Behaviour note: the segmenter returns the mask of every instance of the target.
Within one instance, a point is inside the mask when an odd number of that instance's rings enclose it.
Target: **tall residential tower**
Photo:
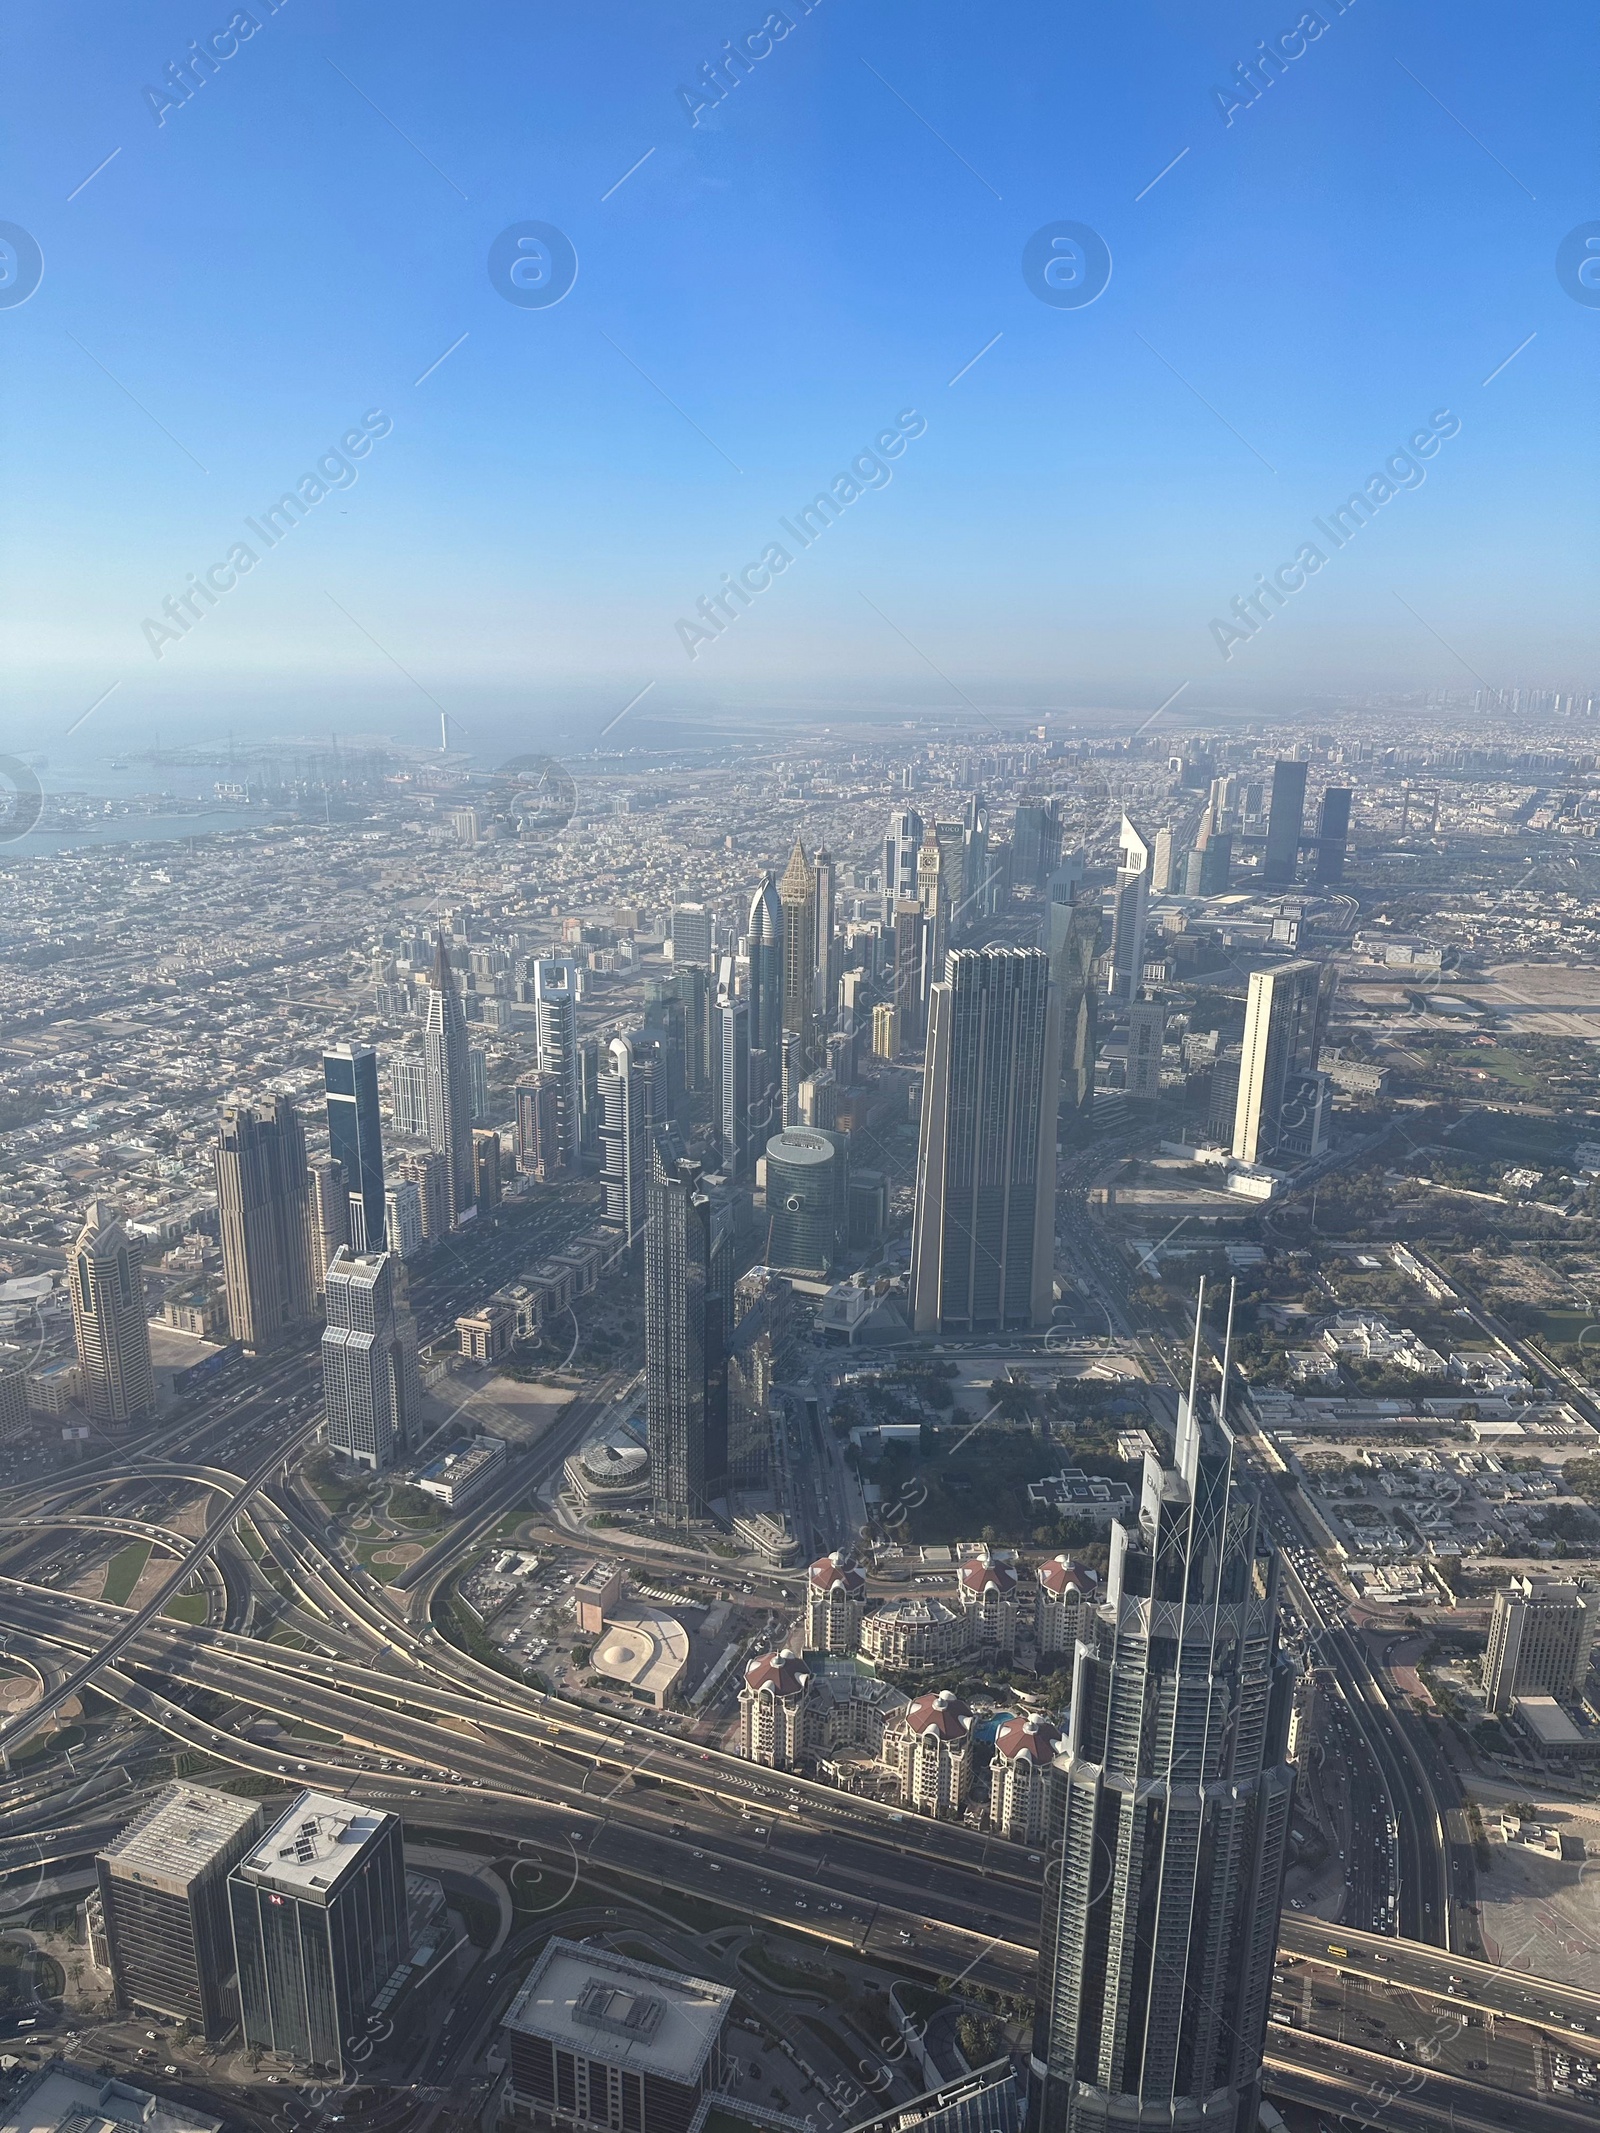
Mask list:
[[[1334,966],[1301,959],[1251,972],[1232,1141],[1232,1156],[1249,1165],[1287,1159],[1307,1160],[1320,1153],[1327,1139],[1328,1085],[1317,1065],[1336,979]]]
[[[538,958],[532,969],[536,1032],[536,1068],[554,1087],[555,1142],[559,1157],[557,1166],[547,1166],[546,1175],[573,1175],[581,1169],[582,1104],[581,1051],[577,1019],[580,980],[576,965],[569,960]]]
[[[281,1095],[271,1106],[233,1105],[225,1106],[212,1152],[230,1332],[247,1351],[264,1354],[307,1330],[313,1322],[316,1290],[311,1263],[311,1187],[302,1122],[290,1098]]]
[[[808,1069],[812,1054],[817,946],[816,876],[798,837],[778,890],[783,926],[783,981],[781,1029],[798,1037],[801,1057]]]
[[[122,1220],[107,1202],[95,1201],[87,1210],[84,1225],[66,1257],[84,1410],[94,1422],[116,1426],[146,1418],[155,1405],[155,1389],[139,1256],[131,1247]]]
[[[391,1466],[416,1440],[420,1424],[421,1392],[415,1326],[398,1286],[399,1258],[391,1253],[353,1255],[341,1249],[327,1270],[324,1294],[327,1323],[321,1341],[328,1448],[379,1473]]]
[[[712,1500],[726,1490],[728,1449],[726,1348],[732,1321],[732,1210],[702,1191],[700,1165],[677,1152],[669,1135],[658,1140],[648,1192],[649,1219],[645,1234],[646,1415],[654,1499],[661,1514],[675,1520],[705,1518]]]

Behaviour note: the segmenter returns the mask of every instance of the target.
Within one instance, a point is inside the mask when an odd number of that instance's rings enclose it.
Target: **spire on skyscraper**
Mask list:
[[[813,1029],[817,938],[816,876],[798,835],[778,891],[783,925],[783,967],[782,1030],[792,1032],[799,1040],[801,1057],[809,1069]]]
[[[1286,1748],[1293,1670],[1279,1647],[1279,1571],[1252,1486],[1244,1480],[1226,1415],[1232,1319],[1215,1406],[1200,1393],[1201,1286],[1189,1389],[1181,1402],[1173,1464],[1147,1452],[1139,1516],[1114,1524],[1104,1601],[1080,1615],[1068,1736],[1047,1773],[1045,1886],[1031,2090],[1031,2133],[1169,2133],[1173,2125],[1211,2126],[1219,2133],[1255,2133],[1295,1776]]]
[[[434,976],[428,999],[424,1035],[429,1140],[432,1147],[448,1157],[447,1214],[452,1228],[476,1207],[471,1135],[472,1131],[471,1062],[463,1007],[450,973],[442,928],[436,936]]]

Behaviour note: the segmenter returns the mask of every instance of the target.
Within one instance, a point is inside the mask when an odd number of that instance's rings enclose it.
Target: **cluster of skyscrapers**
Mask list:
[[[260,1355],[321,1328],[327,1444],[352,1460],[382,1469],[412,1443],[421,1415],[415,1326],[406,1307],[403,1262],[423,1243],[493,1210],[499,1194],[499,1135],[474,1132],[471,1059],[464,1013],[440,936],[423,1021],[419,1133],[429,1146],[399,1154],[387,1176],[377,1057],[371,1047],[336,1046],[322,1057],[329,1154],[308,1160],[302,1117],[289,1097],[225,1106],[212,1152],[229,1331],[244,1349]]]

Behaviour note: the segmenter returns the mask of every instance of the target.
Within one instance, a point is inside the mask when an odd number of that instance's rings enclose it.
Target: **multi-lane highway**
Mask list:
[[[1600,2037],[1600,1977],[1594,1991],[1531,1977],[1528,1973],[1422,1945],[1288,1914],[1281,1922],[1279,1940],[1281,1956],[1335,1970],[1396,1992],[1419,1992],[1467,2011],[1526,2023],[1552,2034],[1562,2034],[1574,2048],[1594,2050]]]
[[[315,1424],[312,1358],[290,1358],[204,1419],[162,1433],[138,1469],[139,1510],[125,1500],[131,1482],[110,1457],[24,1492],[12,1517],[43,1522],[69,1546],[79,1533],[139,1531],[180,1556],[158,1599],[135,1610],[86,1601],[28,1577],[25,1553],[0,1545],[14,1575],[0,1579],[13,1655],[40,1670],[51,1708],[85,1681],[179,1743],[279,1782],[324,1784],[396,1809],[415,1828],[477,1834],[524,1853],[553,1901],[585,1878],[603,1895],[643,1884],[865,1953],[1025,1995],[1032,1983],[1042,1862],[1022,1848],[750,1765],[647,1724],[546,1695],[446,1643],[431,1620],[436,1592],[514,1503],[549,1480],[604,1406],[610,1381],[567,1411],[460,1528],[387,1588],[345,1557],[323,1509],[284,1470],[284,1454]],[[1501,2015],[1587,2035],[1592,2012],[1551,1988],[1478,1976],[1485,1967],[1413,1944],[1451,1945],[1452,1889],[1437,1773],[1390,1701],[1301,1534],[1295,1510],[1260,1461],[1269,1526],[1286,1551],[1285,1588],[1311,1650],[1336,1684],[1352,1743],[1363,1751],[1362,1857],[1351,1870],[1351,1909],[1385,1936],[1285,1919],[1286,1959],[1342,1967],[1330,1948],[1348,1946],[1350,1970],[1379,1990],[1458,1998],[1462,1979]],[[41,1872],[83,1863],[126,1814],[98,1785],[71,1801],[19,1794],[0,1868]],[[164,1616],[163,1601],[200,1559],[157,1500],[166,1485],[212,1492],[205,1533],[221,1587],[210,1627]],[[1305,2054],[1324,2050],[1310,2035],[1275,2053],[1285,2083],[1349,2099],[1353,2075]],[[1125,1278],[1097,1238],[1081,1272],[1116,1331],[1130,1325]],[[244,1505],[271,1562],[270,1577],[229,1536]],[[1392,2122],[1431,2129],[1436,2094],[1417,2090]],[[307,1649],[243,1634],[270,1611]],[[242,1445],[265,1436],[274,1451],[238,1474]],[[1444,2094],[1443,2109],[1490,2129],[1500,2123],[1492,2100],[1478,2120]],[[432,1297],[435,1316],[453,1313],[457,1297],[447,1282]],[[825,1518],[829,1497],[812,1482],[816,1511]]]
[[[1396,1896],[1395,1925],[1404,1937],[1480,1950],[1470,1847],[1450,1842],[1448,1812],[1461,1801],[1459,1785],[1436,1741],[1405,1709],[1388,1697],[1348,1619],[1343,1600],[1319,1565],[1293,1489],[1266,1443],[1251,1430],[1247,1405],[1236,1396],[1232,1418],[1260,1488],[1267,1534],[1281,1549],[1285,1593],[1298,1612],[1310,1653],[1332,1674],[1374,1780],[1360,1819],[1366,1855],[1372,1854],[1379,1831],[1394,1832],[1390,1858],[1398,1885],[1379,1884],[1369,1855],[1362,1862],[1366,1885],[1365,1923],[1376,1919],[1375,1897]],[[1113,1330],[1130,1334],[1135,1322],[1126,1267],[1090,1219],[1083,1192],[1092,1174],[1117,1158],[1118,1144],[1108,1143],[1065,1166],[1057,1236],[1081,1287],[1099,1301]],[[1159,1342],[1145,1343],[1150,1360],[1176,1390],[1179,1379]]]

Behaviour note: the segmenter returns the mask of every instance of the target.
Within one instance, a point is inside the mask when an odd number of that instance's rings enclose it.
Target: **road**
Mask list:
[[[610,1380],[569,1409],[456,1531],[389,1588],[344,1557],[321,1506],[281,1473],[285,1450],[315,1428],[314,1358],[288,1357],[206,1416],[164,1433],[136,1474],[150,1499],[136,1518],[118,1501],[124,1478],[108,1460],[34,1486],[18,1507],[63,1532],[141,1529],[176,1539],[155,1498],[168,1484],[213,1490],[222,1500],[205,1529],[224,1585],[222,1625],[190,1626],[161,1614],[164,1595],[136,1612],[82,1599],[21,1575],[0,1577],[13,1651],[45,1673],[54,1704],[85,1680],[175,1741],[286,1785],[317,1783],[400,1812],[414,1831],[473,1833],[522,1852],[553,1902],[583,1879],[604,1896],[648,1885],[899,1967],[913,1966],[1025,1996],[1033,1983],[1042,1861],[1022,1849],[956,1824],[931,1822],[721,1754],[650,1724],[547,1695],[447,1644],[430,1620],[434,1595],[514,1502],[548,1479],[605,1406]],[[1587,2036],[1600,2008],[1424,1945],[1450,1939],[1452,1868],[1437,1800],[1440,1777],[1384,1691],[1283,1496],[1262,1466],[1267,1521],[1286,1551],[1285,1586],[1309,1645],[1336,1683],[1352,1738],[1366,1754],[1353,1821],[1364,1855],[1351,1863],[1352,1909],[1390,1926],[1382,1935],[1285,1918],[1285,1977],[1313,1962],[1346,1968],[1385,1999],[1421,1992],[1452,2012],[1465,1984],[1496,2013]],[[39,1872],[84,1862],[126,1815],[97,1789],[65,1803],[29,1793],[0,1850],[0,1872]],[[1069,1195],[1060,1232],[1081,1279],[1117,1334],[1132,1328],[1126,1271]],[[1442,2112],[1498,2129],[1502,2104],[1462,2075],[1433,2074],[1389,2110],[1391,2123],[1431,2127]],[[1316,2038],[1308,2032],[1274,2048],[1274,2080],[1348,2103],[1353,2077],[1315,2055],[1338,2051],[1350,2070],[1366,2046]],[[245,1501],[274,1565],[274,1584],[226,1536]],[[799,1463],[818,1520],[833,1508],[825,1437]],[[240,1633],[268,1608],[320,1650],[300,1650]],[[434,1275],[425,1300],[431,1319],[447,1323],[459,1300],[454,1266]],[[269,1427],[276,1449],[242,1479],[226,1462]],[[259,1718],[341,1736],[249,1737]],[[469,1247],[481,1277],[503,1250],[491,1233]],[[1394,2079],[1417,2071],[1383,2053],[1366,2053]],[[166,1583],[169,1591],[194,1568],[193,1551]],[[1158,1342],[1147,1343],[1153,1364],[1172,1376]],[[1447,2079],[1466,2104],[1427,2086]],[[1538,2126],[1572,2123],[1564,2106]],[[812,1435],[802,1396],[796,1427]],[[1081,1185],[1104,1148],[1075,1173]]]
[[[1459,1785],[1437,1742],[1383,1690],[1349,1621],[1343,1600],[1317,1565],[1314,1545],[1291,1491],[1283,1488],[1266,1443],[1247,1427],[1247,1416],[1237,1409],[1233,1418],[1259,1483],[1268,1535],[1280,1548],[1286,1594],[1298,1611],[1312,1652],[1331,1671],[1383,1795],[1368,1805],[1363,1818],[1369,1851],[1381,1825],[1398,1833],[1393,1853],[1398,1869],[1396,1924],[1406,1938],[1478,1947],[1471,1848],[1451,1845],[1447,1812],[1461,1801]],[[1086,1193],[1093,1176],[1121,1160],[1122,1142],[1114,1139],[1064,1164],[1058,1210],[1058,1245],[1079,1284],[1099,1302],[1111,1330],[1132,1338],[1135,1317],[1126,1265],[1090,1216]],[[1159,1341],[1147,1341],[1146,1353],[1176,1391],[1180,1381]],[[1368,1873],[1368,1896],[1377,1885]]]

